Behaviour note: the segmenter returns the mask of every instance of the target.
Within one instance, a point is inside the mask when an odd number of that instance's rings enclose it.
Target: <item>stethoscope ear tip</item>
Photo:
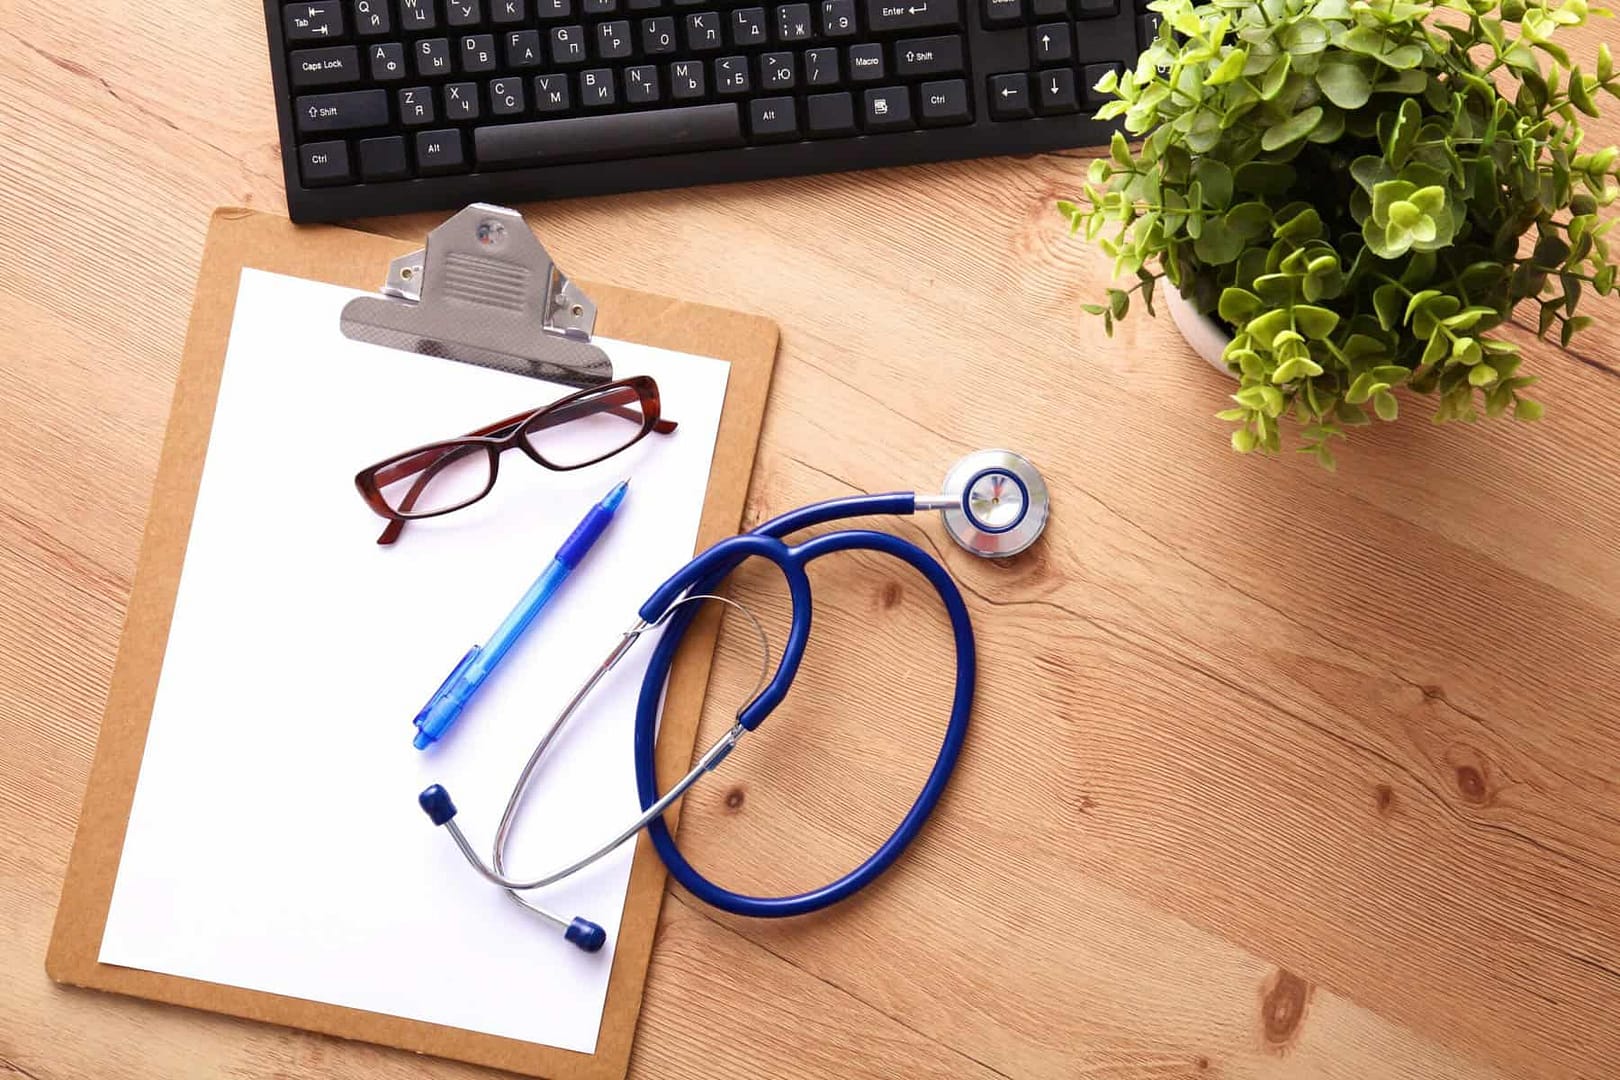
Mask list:
[[[435,783],[423,790],[418,797],[420,806],[435,826],[442,826],[451,820],[456,816],[457,810],[446,789]]]
[[[600,951],[606,942],[606,932],[602,927],[581,917],[575,917],[564,932],[565,939],[586,953],[594,953]]]

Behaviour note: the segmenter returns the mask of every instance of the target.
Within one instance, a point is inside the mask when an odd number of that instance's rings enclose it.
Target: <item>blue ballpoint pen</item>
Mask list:
[[[626,494],[628,482],[620,482],[589,511],[558,550],[550,563],[484,645],[473,645],[413,720],[418,730],[413,743],[421,751],[443,737],[476,692],[604,532]]]

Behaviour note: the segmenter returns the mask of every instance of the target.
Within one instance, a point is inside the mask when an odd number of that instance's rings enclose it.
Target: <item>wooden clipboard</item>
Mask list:
[[[665,870],[644,834],[635,851],[596,1051],[591,1055],[397,1017],[97,962],[144,748],[212,422],[242,269],[249,267],[366,290],[374,289],[390,260],[412,250],[406,241],[332,227],[306,227],[243,208],[226,208],[212,218],[131,597],[96,751],[46,962],[48,975],[61,982],[321,1032],[538,1076],[592,1080],[622,1077],[627,1067],[665,883]],[[699,550],[736,531],[741,521],[774,363],[779,329],[762,317],[586,282],[581,285],[598,304],[597,335],[727,360],[731,366],[698,538]],[[657,756],[660,777],[674,779],[689,766],[718,628],[717,611],[697,621],[676,664],[662,718]]]

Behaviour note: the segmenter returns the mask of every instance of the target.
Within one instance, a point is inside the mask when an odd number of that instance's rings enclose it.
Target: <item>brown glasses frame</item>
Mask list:
[[[660,396],[656,381],[648,376],[636,376],[578,391],[540,408],[502,419],[455,439],[433,442],[392,456],[355,474],[356,487],[372,510],[390,522],[376,542],[385,545],[395,542],[407,521],[437,517],[466,508],[488,495],[497,481],[500,459],[506,451],[519,447],[533,462],[553,471],[569,471],[584,468],[621,453],[651,433],[667,434],[676,430],[677,422],[662,418]],[[528,434],[604,412],[634,419],[633,411],[625,405],[604,405],[610,391],[627,387],[635,392],[640,408],[641,430],[619,447],[590,460],[564,465],[549,460],[531,445]],[[411,509],[425,487],[442,468],[474,452],[488,456],[488,481],[482,490],[456,505],[421,511]],[[420,476],[400,501],[400,509],[392,507],[382,493],[383,488],[419,472]]]

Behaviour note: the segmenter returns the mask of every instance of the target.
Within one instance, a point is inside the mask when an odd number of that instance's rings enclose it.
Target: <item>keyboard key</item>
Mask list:
[[[706,83],[704,67],[702,61],[679,61],[669,65],[669,77],[672,98],[684,100],[704,97],[706,93]]]
[[[481,73],[493,71],[496,65],[494,39],[493,35],[485,34],[463,37],[461,45],[462,71],[469,73]]]
[[[743,141],[738,104],[730,102],[668,109],[651,110],[482,127],[474,130],[475,147],[480,164],[533,166],[573,160],[597,160],[689,151],[741,145]]]
[[[720,18],[718,12],[702,12],[685,15],[686,38],[688,47],[694,51],[710,51],[718,49],[723,45],[720,28]]]
[[[1072,57],[1072,48],[1069,24],[1065,22],[1039,25],[1034,27],[1030,32],[1032,64],[1039,66],[1047,66],[1066,62]]]
[[[1076,112],[1078,108],[1074,70],[1070,67],[1040,71],[1036,76],[1038,109],[1044,115],[1051,115]]]
[[[523,79],[515,77],[509,77],[490,81],[487,86],[490,104],[490,114],[497,116],[509,116],[521,114],[525,109],[525,100]]]
[[[658,69],[652,65],[640,65],[626,68],[624,72],[625,97],[628,104],[655,104],[660,98],[660,85]]]
[[[898,76],[905,77],[959,72],[963,70],[963,42],[960,36],[951,35],[935,37],[903,40],[895,44],[895,71]]]
[[[315,86],[357,81],[359,77],[357,49],[353,46],[337,47],[294,51],[288,56],[292,85],[298,87]]]
[[[1023,73],[1012,73],[991,76],[988,86],[989,109],[992,120],[1003,121],[1027,118],[1033,115],[1031,103],[1029,76]]]
[[[600,16],[614,14],[618,9],[618,0],[582,0],[581,8],[583,14]]]
[[[632,51],[630,24],[625,19],[599,23],[597,27],[597,56],[602,59],[618,59],[630,56]]]
[[[888,87],[865,90],[863,125],[868,132],[880,132],[909,129],[914,126],[912,121],[909,94],[905,87]]]
[[[741,47],[763,44],[766,38],[766,16],[763,8],[756,7],[735,10],[732,14],[732,44]]]
[[[479,98],[476,84],[469,82],[446,84],[443,89],[444,113],[446,121],[458,121],[476,119],[479,114]]]
[[[749,124],[752,137],[762,141],[797,138],[798,128],[795,102],[792,97],[783,96],[755,99],[749,103]]]
[[[521,23],[527,18],[526,7],[526,0],[492,0],[491,9],[491,16],[494,23],[501,24]]]
[[[1068,16],[1068,0],[1029,0],[1031,13],[1037,19]]]
[[[961,79],[924,82],[918,90],[920,122],[925,126],[949,126],[971,123],[972,115],[968,100],[966,82]]]
[[[443,37],[418,41],[415,48],[417,73],[424,76],[449,73],[451,67],[449,41]]]
[[[851,95],[846,92],[811,95],[806,99],[809,133],[814,137],[821,137],[854,134],[855,130],[853,103]]]
[[[370,181],[400,179],[409,176],[404,139],[399,136],[387,136],[361,140],[358,145],[360,172],[363,180]]]
[[[435,118],[434,106],[431,90],[425,86],[399,90],[398,95],[399,114],[403,124],[414,126],[433,122]]]
[[[1119,12],[1118,0],[1078,0],[1077,18],[1084,20],[1090,19],[1107,18],[1115,15]]]
[[[554,62],[560,64],[580,63],[586,59],[586,51],[583,26],[577,25],[553,27],[550,33],[551,56]]]
[[[400,22],[403,30],[414,32],[430,30],[436,26],[434,0],[399,0]]]
[[[850,46],[848,50],[848,66],[851,80],[858,82],[867,82],[881,80],[885,74],[882,45],[876,43],[864,43]]]
[[[542,113],[567,112],[572,106],[572,99],[567,76],[560,74],[534,76],[533,89],[536,110]]]
[[[846,37],[855,35],[858,31],[854,0],[821,0],[821,15],[822,35],[828,37]]]
[[[641,34],[643,51],[649,55],[662,55],[674,52],[676,48],[674,18],[667,16],[642,19]]]
[[[727,95],[746,93],[750,87],[748,58],[741,56],[731,56],[715,60],[714,65],[714,76],[717,93]]]
[[[319,2],[296,3],[287,5],[284,11],[285,38],[290,42],[319,41],[342,36],[344,27],[341,5],[337,0],[319,0]]]
[[[372,36],[385,34],[391,31],[391,22],[389,8],[390,0],[353,0],[353,19],[356,32],[363,36]],[[362,172],[364,172],[364,162],[362,154]]]
[[[573,11],[572,0],[535,0],[535,15],[538,20],[560,20],[572,17]]]
[[[762,89],[776,91],[792,90],[796,82],[794,56],[792,52],[783,51],[762,54],[759,58],[760,85]]]
[[[952,26],[961,23],[959,0],[866,0],[867,26],[875,33]]]
[[[662,6],[662,0],[628,0],[627,6],[630,11],[654,10]]]
[[[1018,24],[1023,19],[1022,0],[983,0],[982,11],[982,22],[986,29],[1004,28]]]
[[[299,148],[301,177],[306,186],[316,186],[348,182],[352,179],[347,146],[342,140],[303,144]]]
[[[458,27],[477,25],[481,20],[480,0],[446,0],[446,21],[449,26]]]
[[[508,67],[517,68],[539,67],[543,62],[539,30],[529,29],[509,33],[506,38],[506,62]]]
[[[1162,16],[1155,12],[1148,12],[1138,16],[1137,21],[1139,49],[1147,49],[1157,38]]]
[[[795,42],[805,40],[812,36],[810,9],[809,3],[793,3],[776,8],[776,39],[780,42]]]
[[[1094,111],[1113,98],[1113,95],[1100,93],[1093,88],[1110,70],[1122,74],[1126,65],[1122,63],[1094,63],[1083,66],[1081,70],[1081,86],[1083,94],[1083,103],[1087,111]]]
[[[303,132],[318,132],[337,131],[386,125],[389,118],[386,92],[380,89],[302,96],[295,99],[294,108],[298,129]]]
[[[454,129],[417,132],[416,138],[416,152],[418,168],[423,175],[464,171],[467,165],[463,152],[461,131]]]
[[[398,42],[378,43],[370,48],[370,62],[369,66],[371,77],[375,82],[388,81],[402,78],[406,75],[404,45]]]
[[[838,50],[833,48],[808,49],[804,54],[805,83],[809,86],[827,86],[836,85],[841,79]]]
[[[601,108],[616,104],[615,84],[612,69],[601,68],[583,71],[580,75],[580,99],[583,106],[589,108]]]

